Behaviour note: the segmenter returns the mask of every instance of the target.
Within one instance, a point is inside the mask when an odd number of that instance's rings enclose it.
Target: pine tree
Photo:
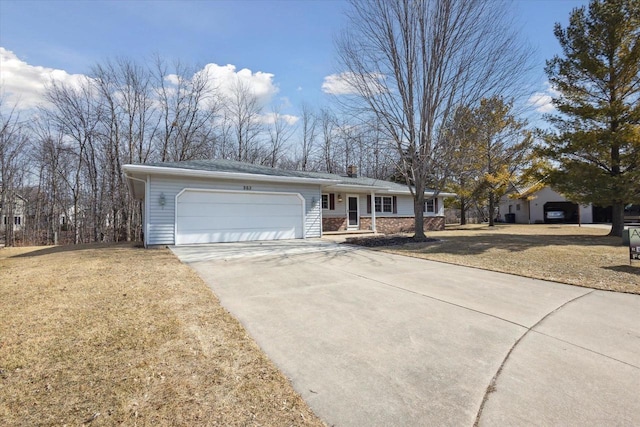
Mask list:
[[[568,27],[564,28],[556,24],[555,33],[564,53],[547,62],[546,72],[553,87],[560,94],[553,101],[558,113],[548,118],[556,130],[546,138],[546,145],[542,153],[557,166],[549,175],[549,183],[573,201],[613,207],[611,235],[621,236],[624,226],[624,206],[628,203],[638,203],[640,195],[640,4],[637,0],[592,0],[588,8],[583,7],[572,10]]]

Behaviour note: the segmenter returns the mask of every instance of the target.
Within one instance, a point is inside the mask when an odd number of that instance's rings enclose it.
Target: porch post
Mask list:
[[[375,211],[375,193],[373,190],[371,193],[371,228],[374,233],[376,232]]]

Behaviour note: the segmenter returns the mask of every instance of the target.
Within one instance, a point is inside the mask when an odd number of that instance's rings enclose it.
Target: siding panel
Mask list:
[[[299,193],[305,200],[305,237],[321,237],[321,220],[320,185],[266,183],[247,181],[239,181],[170,177],[159,175],[151,175],[150,180],[150,188],[147,196],[148,210],[148,233],[146,237],[148,245],[175,245],[174,238],[175,216],[175,201],[177,194],[186,188],[215,189],[226,190],[243,191],[246,185],[252,191],[281,192]],[[160,197],[163,193],[165,202],[164,206],[160,206]]]

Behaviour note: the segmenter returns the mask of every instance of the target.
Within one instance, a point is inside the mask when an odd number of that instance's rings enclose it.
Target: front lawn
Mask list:
[[[511,225],[501,224],[494,227],[479,225],[449,228],[444,231],[426,233],[429,238],[438,238],[439,242],[411,243],[400,246],[389,246],[382,249],[389,252],[433,260],[571,284],[592,288],[640,294],[640,266],[629,266],[629,248],[621,245],[621,239],[607,236],[608,229],[562,225]]]
[[[322,425],[282,374],[266,357],[238,322],[220,306],[215,296],[190,268],[180,263],[168,250],[144,250],[128,245],[88,245],[50,248],[0,248],[0,425],[121,425],[176,426]]]

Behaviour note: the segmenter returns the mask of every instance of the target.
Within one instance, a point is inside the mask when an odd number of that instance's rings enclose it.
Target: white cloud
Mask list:
[[[218,89],[223,96],[232,97],[238,86],[248,89],[250,93],[256,97],[260,106],[264,106],[268,104],[279,90],[273,81],[274,74],[257,71],[255,73],[246,68],[236,71],[236,66],[229,64],[222,66],[213,63],[209,63],[199,73],[204,73],[211,83],[212,87]]]
[[[546,93],[540,92],[536,92],[528,99],[528,103],[535,108],[537,112],[544,113],[552,112],[555,108],[552,103],[552,97]]]
[[[31,65],[21,59],[13,52],[4,48],[0,47],[0,94],[3,98],[4,107],[12,108],[14,104],[20,109],[28,109],[43,104],[45,88],[53,80],[77,87],[89,77],[81,74],[70,74],[63,70]],[[211,88],[224,96],[233,96],[235,90],[239,85],[256,97],[258,106],[264,108],[272,102],[279,89],[274,80],[274,74],[262,72],[254,72],[245,68],[237,70],[235,66],[230,64],[223,66],[211,63],[196,72],[196,76],[205,75]],[[165,81],[171,86],[167,90],[174,90],[171,85],[176,86],[179,82],[180,77],[175,74],[170,74],[165,77]],[[291,115],[280,115],[280,119],[293,125],[299,118]],[[273,123],[273,118],[268,114],[264,114],[264,123]],[[290,103],[286,96],[280,99],[284,107],[288,107]]]
[[[181,79],[180,78],[178,75],[174,74],[170,74],[165,77],[164,76],[164,80],[171,84],[176,85],[178,85],[179,84]]]
[[[356,94],[357,93],[349,82],[349,74],[345,73],[341,73],[339,74],[332,74],[325,77],[323,82],[322,87],[323,92],[330,94],[337,95]]]
[[[20,59],[12,52],[0,46],[0,95],[2,95],[8,107],[16,105],[18,109],[28,109],[37,106],[43,102],[43,96],[46,85],[53,80],[64,83],[78,86],[87,77],[80,74],[70,74],[63,70],[31,65]]]
[[[259,116],[259,122],[263,124],[275,124],[276,120],[280,120],[285,122],[289,125],[294,125],[300,118],[297,116],[285,114],[271,113],[266,113],[268,114],[263,114]]]
[[[557,97],[561,94],[548,83],[550,82],[546,82],[544,91],[535,92],[534,94],[530,96],[527,102],[536,109],[537,112],[542,113],[548,113],[554,111],[555,107],[552,102],[552,98]]]
[[[337,95],[351,95],[360,93],[356,89],[357,85],[362,83],[362,78],[350,72],[344,72],[337,74],[332,74],[325,77],[322,86],[323,93]],[[377,73],[372,73],[365,76],[365,81],[372,93],[379,93],[385,90],[382,80],[384,79],[384,75]]]

